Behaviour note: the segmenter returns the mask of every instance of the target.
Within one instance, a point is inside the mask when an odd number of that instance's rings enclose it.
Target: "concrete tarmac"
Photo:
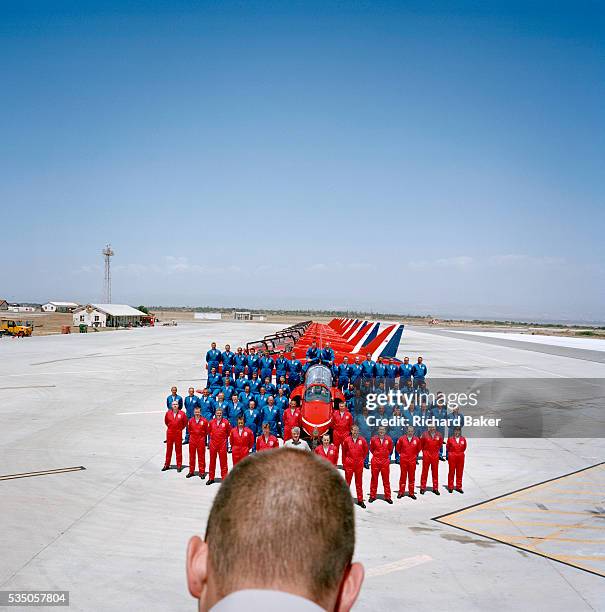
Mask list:
[[[211,341],[236,347],[285,326],[265,323],[207,322],[105,333],[0,340],[0,476],[80,466],[87,469],[0,481],[0,547],[0,589],[69,590],[72,610],[194,610],[194,602],[187,593],[184,569],[186,543],[191,534],[203,535],[207,514],[219,485],[208,487],[199,478],[185,479],[185,473],[163,472],[165,399],[174,383],[183,396],[190,385],[200,387],[205,376],[201,361]],[[591,439],[469,439],[463,494],[419,495],[416,501],[404,497],[390,506],[380,499],[365,510],[356,507],[358,543],[355,557],[364,563],[368,574],[356,610],[517,610],[522,609],[605,610],[604,545],[588,551],[577,535],[557,542],[557,550],[567,557],[589,557],[593,573],[472,533],[474,514],[465,521],[469,532],[431,519],[602,462],[605,458],[604,431],[596,431]],[[423,354],[431,375],[526,378],[564,377],[572,375],[581,362],[582,377],[605,378],[605,364],[552,353],[538,352],[463,337],[406,328],[399,356]],[[567,493],[564,510],[542,494],[539,518],[527,511],[534,507],[518,505],[518,512],[502,510],[501,519],[490,509],[489,520],[505,520],[507,537],[533,537],[540,523],[559,525],[570,512],[594,514],[594,539],[604,538],[605,493],[600,479],[587,482],[592,498]],[[391,484],[395,489],[400,467],[391,465]],[[440,463],[440,483],[444,484],[448,467]],[[364,472],[365,493],[369,492],[369,474]],[[304,539],[292,544],[305,549]]]

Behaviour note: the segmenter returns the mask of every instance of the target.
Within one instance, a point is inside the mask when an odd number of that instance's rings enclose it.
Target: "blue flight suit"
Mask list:
[[[339,388],[343,391],[347,388],[350,381],[350,364],[342,362],[337,368],[338,384]]]
[[[399,375],[399,365],[395,363],[391,363],[386,366],[386,386],[387,390],[393,389],[395,384],[395,380]]]
[[[237,421],[238,417],[242,416],[244,411],[244,407],[243,403],[239,401],[235,404],[231,401],[229,404],[229,409],[228,420],[232,427],[237,428]]]
[[[193,418],[194,414],[195,407],[200,406],[201,409],[200,401],[198,397],[194,395],[189,397],[189,395],[185,397],[184,403],[187,419]],[[185,443],[189,443],[189,431],[186,426],[185,435]]]
[[[274,361],[271,357],[263,357],[260,361],[260,377],[263,381],[268,376],[271,380],[273,375]]]
[[[378,435],[378,430],[381,425],[378,421],[389,418],[388,414],[386,412],[386,406],[384,412],[382,412],[378,409],[374,412],[376,423],[373,430],[373,435]],[[388,432],[388,424],[386,428]]]
[[[249,377],[251,378],[253,372],[258,372],[260,368],[260,360],[261,358],[259,354],[255,353],[247,355],[247,359],[248,373]]]
[[[252,400],[256,400],[256,395],[251,392],[246,393],[245,391],[239,394],[239,401],[243,403],[245,407],[247,410],[249,406],[249,402]]]
[[[379,384],[381,382],[385,382],[386,376],[386,370],[387,372],[386,365],[383,363],[378,363],[378,361],[375,365],[375,372],[376,384]],[[386,386],[385,389],[386,391]]]
[[[235,382],[235,377],[234,379],[233,374],[228,368],[224,368],[221,373],[221,375],[223,379],[223,383],[224,385],[227,381],[231,382],[229,383],[234,386]]]
[[[258,393],[255,398],[257,407],[262,411],[267,404],[268,403],[268,399],[270,396],[268,393],[262,394]]]
[[[417,387],[419,383],[424,383],[428,371],[426,366],[424,363],[420,364],[416,363],[412,368],[412,375],[414,379],[414,387]]]
[[[427,420],[432,417],[432,412],[431,408],[427,407],[426,411],[422,411],[422,409],[419,409],[418,414],[420,421],[420,426],[416,430],[415,434],[419,437],[428,430],[428,425]]]
[[[362,411],[365,404],[365,398],[361,395],[358,396],[354,395],[346,401],[346,405],[349,411],[355,419],[362,414]]]
[[[335,354],[331,347],[325,347],[321,349],[319,357],[321,362],[326,365],[331,366],[334,364]]]
[[[414,435],[418,437],[418,430],[419,424],[415,422],[414,418],[419,416],[419,409],[415,408],[411,411],[407,409],[402,411],[402,415],[405,420],[405,427],[410,426],[414,427]]]
[[[247,407],[243,414],[244,414],[244,425],[250,429],[253,433],[255,442],[253,448],[254,453],[256,449],[256,438],[259,434],[260,430],[260,424],[261,414],[258,408],[255,408],[251,411],[249,407]]]
[[[208,372],[210,372],[214,366],[218,372],[221,359],[221,352],[217,349],[209,349],[206,355],[206,360]]]
[[[432,416],[436,419],[443,422],[445,424],[436,423],[436,431],[442,435],[445,443],[447,441],[446,434],[447,423],[448,419],[448,415],[447,408],[444,406],[439,407],[435,405],[432,409]],[[443,456],[443,444],[440,449],[439,454],[440,458],[444,457]]]
[[[360,413],[355,419],[355,423],[359,426],[360,434],[366,441],[369,449],[371,439],[373,435],[373,430],[368,424],[365,417]],[[364,467],[369,470],[369,451],[364,460]]]
[[[312,365],[318,363],[319,363],[320,357],[320,350],[311,346],[307,349],[306,354],[306,358],[309,362]]]
[[[279,382],[280,376],[284,376],[286,379],[288,368],[288,362],[287,358],[283,357],[279,357],[275,360],[276,378],[276,382]]]
[[[209,373],[207,383],[207,388],[213,392],[218,389],[220,389],[223,385],[223,379],[221,375],[217,373],[213,375]]]
[[[234,366],[234,362],[235,354],[231,351],[224,351],[221,355],[221,359],[223,366],[223,371],[226,369],[232,370]]]
[[[291,390],[290,386],[286,383],[278,385],[276,391],[280,390],[278,389],[283,389],[284,393],[284,395],[288,398],[289,398],[291,391]]]
[[[363,371],[362,367],[360,363],[354,363],[350,365],[350,382],[357,386],[358,386],[362,376],[362,371]]]
[[[376,370],[376,365],[374,361],[365,359],[361,364],[362,374],[362,378],[366,380],[374,379]]]
[[[389,419],[392,417],[395,406],[390,404],[386,404],[384,407],[384,411],[385,417]]]
[[[410,386],[404,385],[406,386],[400,387],[400,389],[401,393],[405,395],[407,397],[412,397],[411,401],[415,403],[416,405],[415,391],[413,387],[414,386]],[[402,401],[406,401],[405,398],[402,398]]]
[[[463,428],[464,424],[464,415],[460,412],[456,413],[452,412],[448,414],[448,437],[452,437],[454,434],[454,427],[460,427],[462,433]]]
[[[261,386],[264,386],[267,394],[275,396],[276,394],[276,387],[271,381],[269,384],[265,383]]]
[[[201,406],[202,416],[209,421],[214,418],[215,408],[215,401],[210,395],[206,397],[202,396],[199,400],[200,406]]]
[[[253,378],[249,380],[250,390],[252,393],[257,394],[260,390],[261,385],[262,387],[262,382],[259,378],[253,379]]]
[[[215,400],[215,414],[218,409],[222,409],[224,418],[228,419],[230,402],[226,400],[222,402]]]
[[[265,405],[262,409],[261,415],[262,419],[262,424],[269,423],[270,429],[271,434],[275,436],[279,436],[279,432],[280,414],[279,409],[275,404],[273,407],[269,407],[269,405]]]
[[[233,360],[233,369],[235,377],[238,378],[240,373],[245,373],[245,368],[248,363],[248,360],[246,355],[242,353],[236,353]]]
[[[216,398],[221,391],[224,395],[225,402],[226,401],[231,401],[232,396],[235,392],[235,388],[231,385],[226,384],[221,387],[221,388],[214,391],[213,396]]]
[[[302,379],[302,363],[297,359],[292,359],[288,361],[287,373],[288,371],[288,382],[291,389],[293,389],[301,383]]]
[[[183,408],[183,400],[181,396],[177,394],[175,395],[169,394],[171,395],[167,396],[166,401],[167,409],[170,410],[172,409],[172,403],[173,401],[177,401],[179,406],[179,410]]]
[[[235,382],[235,389],[238,394],[243,393],[246,385],[249,385],[249,381],[248,379],[244,377],[240,378],[238,377]]]
[[[352,398],[355,397],[355,389],[346,388],[343,392],[346,402],[347,401]]]
[[[283,422],[283,417],[284,411],[288,408],[289,404],[289,398],[285,395],[281,396],[277,395],[275,398],[275,404],[278,408],[280,412],[280,422]]]
[[[399,365],[400,388],[404,388],[406,381],[412,378],[412,370],[413,366],[409,364],[403,364],[403,363]]]

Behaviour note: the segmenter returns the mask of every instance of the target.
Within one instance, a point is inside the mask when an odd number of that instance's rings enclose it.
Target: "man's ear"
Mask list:
[[[206,543],[197,536],[193,536],[189,541],[187,550],[186,567],[188,588],[191,595],[195,598],[199,600],[206,587],[208,574],[207,571],[207,560],[208,548]]]
[[[338,609],[333,612],[349,612],[355,603],[359,594],[364,578],[364,566],[360,563],[354,563],[353,562],[342,586],[341,594]]]

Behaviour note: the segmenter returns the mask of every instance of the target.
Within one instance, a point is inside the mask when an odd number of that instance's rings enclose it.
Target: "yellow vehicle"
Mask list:
[[[9,319],[2,319],[0,322],[0,335],[7,335],[21,337],[28,337],[32,335],[33,329],[33,323],[29,321],[21,321]]]

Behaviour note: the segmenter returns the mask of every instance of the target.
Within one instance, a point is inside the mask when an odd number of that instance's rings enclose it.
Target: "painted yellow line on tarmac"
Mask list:
[[[601,561],[605,561],[605,555],[562,555],[556,554],[558,555],[550,555],[563,560],[584,560]]]
[[[505,524],[519,526],[542,526],[563,529],[576,529],[605,530],[605,526],[598,525],[594,526],[570,524],[570,525],[546,522],[530,521],[513,521],[509,519],[501,520],[503,519],[477,519],[469,517],[460,520],[469,520],[477,524]],[[456,521],[440,519],[440,521],[455,525]]]
[[[605,513],[592,513],[576,511],[565,511],[556,509],[528,508],[518,508],[513,506],[509,507],[501,507],[495,506],[494,509],[505,512],[513,512],[536,513],[554,513],[564,515],[577,515],[589,517],[605,517]]]
[[[585,543],[597,545],[605,545],[605,540],[585,539],[571,538],[552,536],[546,536],[542,537],[538,536],[513,535],[504,535],[490,534],[490,537],[505,540],[521,540],[526,539],[534,541],[539,544],[543,542],[546,543],[553,541]]]

